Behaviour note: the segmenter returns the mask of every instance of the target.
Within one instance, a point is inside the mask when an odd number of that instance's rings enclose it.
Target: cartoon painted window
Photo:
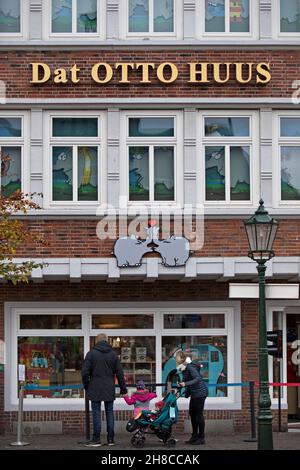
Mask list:
[[[300,0],[290,0],[288,1],[284,0],[280,0],[280,31],[284,33],[300,33]]]
[[[200,372],[205,382],[214,386],[208,387],[209,397],[226,397],[228,392],[226,385],[228,381],[228,371],[227,360],[228,352],[226,335],[204,336],[174,336],[162,336],[162,383],[169,382],[176,383],[183,380],[176,368],[176,353],[180,351],[186,352],[199,366]]]
[[[135,143],[129,146],[129,201],[175,201],[174,176],[175,152],[174,139],[175,135],[174,122],[174,118],[149,118],[129,118],[129,141]],[[151,144],[145,141],[150,138]]]
[[[21,33],[21,0],[0,0],[0,33],[10,34],[11,33]]]
[[[205,0],[205,32],[212,33],[250,33],[250,15],[249,11],[250,7],[250,0]]]
[[[235,201],[250,201],[251,197],[251,145],[245,145],[249,142],[250,132],[250,123],[248,118],[208,117],[204,119],[204,139],[206,143],[204,147],[205,169],[205,197],[206,201],[222,201],[226,202]]]
[[[174,0],[128,0],[128,29],[129,33],[170,33],[174,32]]]
[[[300,133],[299,127],[300,123],[300,117],[280,117],[280,153],[281,175],[281,201],[300,201]]]
[[[98,135],[98,118],[63,118],[60,117],[52,119],[52,201],[74,201],[87,202],[98,201],[99,181],[99,147],[96,143]]]
[[[1,165],[1,193],[6,197],[10,197],[16,190],[21,190],[22,186],[21,182],[22,166],[23,141],[22,118],[17,117],[0,116],[0,143]],[[20,145],[16,145],[17,141]]]
[[[51,0],[52,5],[52,17],[51,15],[52,26],[51,31],[56,34],[63,33],[80,33],[89,34],[98,32],[98,0]]]

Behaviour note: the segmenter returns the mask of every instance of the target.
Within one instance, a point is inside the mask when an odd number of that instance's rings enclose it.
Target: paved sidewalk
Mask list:
[[[24,438],[30,445],[23,447],[12,447],[8,444],[16,440],[16,436],[10,435],[0,436],[0,450],[81,450],[83,449],[88,451],[99,450],[125,450],[132,449],[130,442],[130,434],[120,434],[116,436],[116,445],[113,447],[104,446],[99,448],[87,448],[77,442],[82,440],[84,436],[68,435],[51,435],[29,436]],[[258,443],[244,442],[249,436],[237,435],[223,436],[207,435],[207,444],[200,446],[194,446],[183,444],[191,436],[187,435],[180,435],[177,444],[176,449],[185,450],[189,449],[214,450],[256,450]],[[274,448],[280,450],[300,450],[300,432],[286,433],[274,433]],[[160,450],[167,449],[155,436],[148,436],[144,450]]]

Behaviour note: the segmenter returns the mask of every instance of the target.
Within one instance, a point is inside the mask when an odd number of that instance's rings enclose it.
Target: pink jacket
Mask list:
[[[151,400],[157,397],[156,393],[152,392],[150,392],[147,390],[137,390],[130,398],[127,394],[123,397],[127,404],[130,405],[134,405],[134,417],[135,417],[143,410],[149,410],[150,399]]]

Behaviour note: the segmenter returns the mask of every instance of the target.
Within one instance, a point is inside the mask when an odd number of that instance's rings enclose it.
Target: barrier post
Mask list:
[[[278,431],[281,432],[281,388],[279,384],[278,386]],[[277,359],[278,369],[278,378],[280,384],[281,381],[281,370],[280,359]]]
[[[249,439],[245,440],[245,442],[257,442],[256,428],[255,407],[255,397],[254,390],[255,382],[253,381],[249,381],[249,389],[250,415],[251,431],[251,435]]]
[[[29,443],[24,441],[22,441],[23,421],[23,404],[24,390],[24,386],[25,385],[21,384],[19,390],[19,399],[18,414],[17,435],[17,441],[10,444],[12,446],[24,446],[29,445]]]

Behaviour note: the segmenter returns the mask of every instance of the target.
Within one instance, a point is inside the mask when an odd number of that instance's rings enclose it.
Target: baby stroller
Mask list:
[[[129,420],[125,429],[129,432],[134,433],[131,439],[131,444],[136,448],[143,448],[145,444],[146,434],[154,434],[168,447],[172,447],[176,446],[176,441],[172,436],[172,425],[178,421],[178,414],[177,399],[181,396],[179,391],[171,390],[163,399],[164,404],[159,415],[152,420],[152,412],[148,410],[142,410],[138,416],[134,419]]]

